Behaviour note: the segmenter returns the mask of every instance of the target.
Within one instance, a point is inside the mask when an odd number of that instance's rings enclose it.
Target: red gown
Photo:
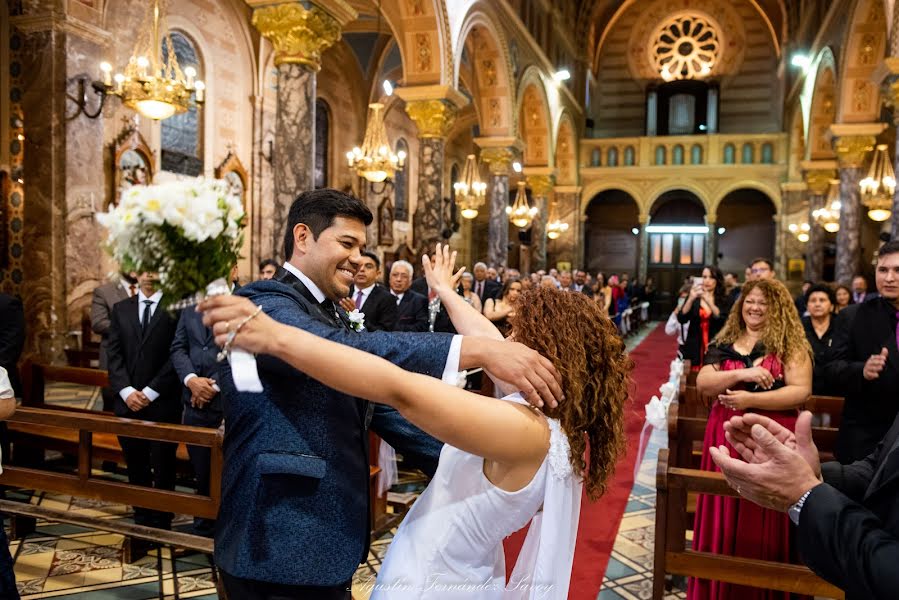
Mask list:
[[[750,501],[736,498],[707,495],[699,495],[696,507],[693,538],[693,549],[698,551],[780,562],[797,562],[791,549],[791,524],[786,514],[762,508]],[[789,593],[735,585],[721,582],[691,578],[688,584],[687,600],[791,600]],[[711,410],[705,433],[701,466],[702,470],[721,472],[708,453],[708,447],[726,445],[733,457],[740,457],[725,438],[723,424],[732,417],[747,412],[730,409],[716,402]],[[793,431],[799,411],[795,409],[783,411],[751,409],[751,411],[768,417]],[[776,381],[783,381],[783,365],[776,356],[768,354],[760,364],[769,370]],[[743,369],[752,362],[752,357],[743,357],[743,361],[725,357],[720,363],[721,370]],[[733,348],[724,351],[733,355]]]

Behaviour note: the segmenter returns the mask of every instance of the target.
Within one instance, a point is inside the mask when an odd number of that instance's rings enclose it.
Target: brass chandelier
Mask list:
[[[512,224],[521,229],[527,229],[531,224],[538,211],[537,207],[530,207],[528,201],[525,189],[527,183],[521,180],[518,184],[518,190],[513,206],[506,206],[506,212]]]
[[[868,209],[868,217],[874,221],[881,222],[890,218],[893,198],[896,186],[895,174],[887,150],[887,144],[878,144],[876,148],[867,176],[860,183],[862,197],[861,201]]]
[[[839,194],[839,179],[832,179],[830,183],[829,193],[823,207],[812,211],[812,216],[819,225],[826,231],[830,233],[834,233],[840,230],[839,220],[841,205]]]
[[[123,103],[146,117],[156,120],[163,120],[189,109],[192,96],[195,92],[194,102],[201,106],[205,100],[205,83],[197,78],[197,70],[191,65],[182,70],[178,63],[171,38],[169,34],[160,0],[153,0],[149,26],[143,28],[131,57],[123,73],[112,74],[112,66],[106,62],[101,63],[103,93],[120,97]],[[163,40],[167,51],[163,57]]]
[[[387,136],[382,113],[384,105],[380,103],[373,103],[369,105],[370,111],[362,147],[355,147],[346,153],[348,166],[356,171],[359,176],[372,183],[380,183],[394,176],[395,172],[403,168],[406,154],[403,150],[395,154],[391,149]]]
[[[479,208],[483,205],[485,198],[487,185],[480,179],[477,161],[474,154],[468,154],[460,180],[453,183],[456,204],[460,209],[462,217],[468,219],[473,219],[477,217]]]
[[[804,243],[808,242],[810,238],[809,234],[810,226],[806,221],[801,223],[791,223],[788,227],[789,231],[795,235],[799,242]]]
[[[560,220],[558,216],[557,207],[557,201],[554,200],[551,205],[546,228],[546,234],[548,238],[553,240],[558,238],[569,229],[569,224]]]

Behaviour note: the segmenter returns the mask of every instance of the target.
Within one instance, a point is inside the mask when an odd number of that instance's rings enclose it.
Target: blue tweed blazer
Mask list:
[[[348,582],[368,551],[370,527],[368,437],[366,428],[367,402],[341,394],[273,357],[257,356],[263,392],[257,394],[236,391],[228,364],[223,364],[220,376],[226,427],[221,503],[215,539],[215,558],[217,565],[232,576],[277,584],[331,586]],[[445,334],[422,333],[352,332],[330,320],[299,281],[291,277],[283,283],[275,280],[256,282],[236,292],[262,306],[267,314],[278,321],[382,357],[410,371],[442,377],[453,336]],[[396,411],[377,411],[371,426],[402,453],[406,448],[430,455],[435,462],[442,445],[404,420]],[[347,378],[354,376],[352,364],[334,367],[345,370]]]

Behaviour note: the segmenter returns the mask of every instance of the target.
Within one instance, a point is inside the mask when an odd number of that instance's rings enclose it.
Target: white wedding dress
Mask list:
[[[522,600],[526,599],[563,600],[567,598],[581,500],[582,482],[570,466],[568,441],[557,420],[548,419],[551,434],[549,452],[533,479],[521,490],[508,492],[494,486],[483,473],[484,459],[447,445],[443,447],[434,478],[406,516],[390,546],[373,591],[371,600],[462,600]],[[505,581],[505,564],[502,542],[504,538],[521,529],[530,522],[531,526],[509,582]],[[518,393],[503,400],[526,404]]]

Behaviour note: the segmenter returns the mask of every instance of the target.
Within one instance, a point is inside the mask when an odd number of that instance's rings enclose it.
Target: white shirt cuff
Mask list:
[[[159,397],[159,393],[148,386],[143,388],[142,392],[149,400],[151,402],[155,401]]]
[[[186,386],[188,382],[192,379],[197,377],[198,376],[194,373],[189,373],[183,380],[183,384]]]
[[[119,394],[123,401],[127,400],[127,399],[132,393],[136,391],[135,387],[129,386],[120,390]]]
[[[458,378],[459,366],[461,355],[462,335],[454,335],[448,353],[445,368],[442,377],[442,381],[450,385],[456,386]]]

